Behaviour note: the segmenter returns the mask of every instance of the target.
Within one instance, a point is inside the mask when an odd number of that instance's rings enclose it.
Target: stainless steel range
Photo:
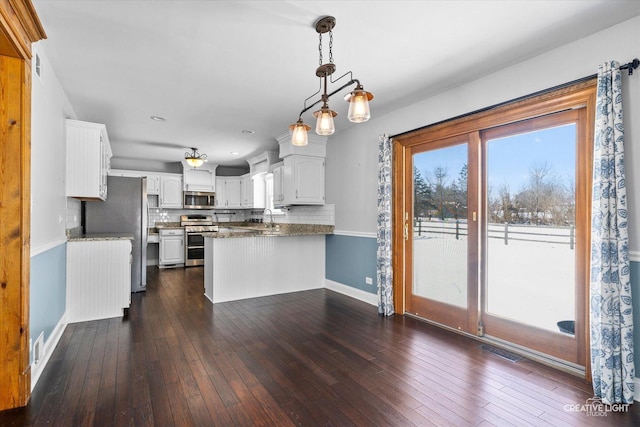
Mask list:
[[[182,215],[180,223],[184,227],[186,240],[185,249],[185,267],[192,266],[204,265],[204,241],[203,232],[213,232],[218,231],[218,226],[213,224],[212,216],[208,215]]]

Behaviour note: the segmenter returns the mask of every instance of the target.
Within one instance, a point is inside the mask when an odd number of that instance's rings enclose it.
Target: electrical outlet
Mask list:
[[[368,285],[372,285],[373,283],[373,279],[370,277],[365,277],[365,283]]]

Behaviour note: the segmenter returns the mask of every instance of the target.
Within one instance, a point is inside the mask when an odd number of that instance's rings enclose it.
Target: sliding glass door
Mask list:
[[[587,237],[588,179],[588,151],[580,148],[585,136],[585,109],[574,109],[409,146],[404,153],[406,192],[404,224],[404,280],[405,312],[475,335],[483,335],[528,349],[577,366],[585,366],[585,305]]]
[[[468,310],[478,299],[473,287],[477,270],[474,263],[477,251],[473,250],[477,238],[473,218],[477,209],[468,205],[477,203],[474,197],[469,198],[469,162],[477,151],[477,146],[465,136],[414,147],[411,151],[413,197],[411,223],[405,226],[411,230],[408,243],[412,249],[410,279],[406,282],[407,312],[468,332],[475,331],[476,316]],[[476,184],[471,181],[472,195]]]
[[[578,247],[583,247],[582,235],[576,233],[577,189],[584,184],[577,174],[577,124],[579,117],[575,110],[484,131],[482,135],[484,152],[483,199],[486,222],[483,228],[482,244],[484,264],[481,291],[481,323],[486,335],[505,340],[578,365],[584,365],[584,357],[579,351],[576,329],[583,331],[582,315],[585,283],[577,280]]]

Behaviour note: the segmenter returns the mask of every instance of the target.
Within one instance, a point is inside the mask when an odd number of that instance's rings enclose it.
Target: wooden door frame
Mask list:
[[[29,402],[31,389],[31,376],[29,358],[29,306],[30,252],[30,199],[31,155],[30,145],[31,133],[31,43],[47,37],[30,0],[0,0],[0,133],[2,140],[0,147],[0,215],[2,222],[0,229],[0,257],[2,265],[0,280],[0,377],[0,410],[24,406]]]
[[[481,213],[479,198],[478,179],[469,180],[467,195],[467,204],[468,208],[467,223],[467,304],[464,308],[432,300],[425,299],[434,320],[454,329],[465,332],[475,334],[477,330],[479,318],[479,287],[470,287],[469,282],[479,283],[479,275],[478,262],[479,248],[479,231],[478,226]],[[479,132],[471,132],[425,143],[407,146],[404,152],[405,157],[404,162],[407,171],[414,171],[413,156],[418,152],[423,152],[441,149],[464,144],[467,146],[467,172],[469,177],[477,177],[480,170],[480,163],[471,161],[479,158],[478,154],[481,144]],[[408,269],[402,271],[404,276],[404,312],[407,312],[407,294],[412,293],[406,289],[411,289],[413,282],[412,272]],[[405,203],[405,216],[407,212],[411,221],[407,224],[408,236],[413,236],[413,224],[414,212],[411,198],[406,198]],[[405,252],[413,258],[413,239],[405,239],[404,246]],[[407,188],[411,188],[413,180],[407,175]],[[416,311],[411,313],[420,316]],[[464,315],[464,319],[460,318]]]
[[[538,93],[526,98],[508,102],[473,113],[412,131],[392,138],[393,144],[393,157],[392,176],[393,180],[392,245],[393,286],[395,310],[400,314],[404,314],[406,310],[404,284],[407,279],[404,274],[406,265],[411,256],[404,236],[405,214],[411,214],[411,173],[407,173],[407,156],[410,147],[463,134],[473,134],[488,129],[554,113],[577,108],[585,108],[587,135],[579,135],[592,146],[595,115],[596,81],[595,77]],[[591,188],[586,188],[577,196],[585,200],[585,209],[579,219],[577,214],[575,219],[590,224],[591,207]],[[585,330],[575,332],[583,335],[585,344],[582,350],[588,355],[590,346],[588,310],[581,310]],[[577,162],[578,173],[590,175],[592,169],[591,156],[587,156]],[[582,264],[576,274],[587,286],[589,282],[588,262]],[[587,259],[590,246],[590,233],[576,237],[584,240],[587,253],[579,255]],[[585,378],[591,381],[591,371],[589,363],[585,363]],[[589,307],[588,292],[585,293],[584,307]]]

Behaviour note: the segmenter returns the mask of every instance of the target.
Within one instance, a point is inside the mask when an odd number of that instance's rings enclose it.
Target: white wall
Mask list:
[[[640,56],[640,17],[636,17],[603,31],[476,80],[381,117],[375,117],[375,98],[371,105],[373,119],[366,123],[354,126],[329,138],[327,146],[327,202],[336,205],[335,230],[350,232],[374,233],[376,229],[377,187],[377,158],[378,136],[385,133],[392,135],[405,132],[584,77],[595,74],[600,63],[613,59],[618,60],[622,64]],[[624,72],[625,132],[626,166],[628,186],[629,209],[636,213],[640,208],[640,202],[633,192],[639,187],[640,145],[640,68],[630,78]],[[638,250],[640,239],[639,213],[630,219],[631,249]]]
[[[31,184],[31,249],[33,255],[65,241],[65,225],[67,214],[65,191],[65,161],[64,122],[65,118],[76,118],[75,114],[47,58],[43,48],[44,41],[33,44],[34,59],[33,64],[35,70],[35,55],[40,56],[41,78],[33,72],[32,93]]]

